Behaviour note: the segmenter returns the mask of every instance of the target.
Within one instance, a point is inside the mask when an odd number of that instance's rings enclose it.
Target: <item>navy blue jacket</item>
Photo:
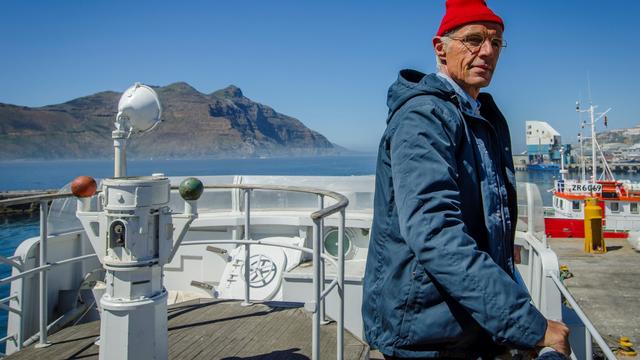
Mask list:
[[[426,75],[414,70],[403,70],[389,90],[388,98],[389,114],[386,130],[380,143],[377,164],[374,215],[365,274],[362,311],[367,341],[386,355],[401,357],[471,357],[489,354],[501,346],[532,348],[543,338],[547,320],[530,302],[530,295],[514,281],[513,242],[517,217],[515,179],[507,123],[490,96],[483,93],[477,98],[481,102],[480,116],[475,116],[462,107],[451,85],[434,74]]]

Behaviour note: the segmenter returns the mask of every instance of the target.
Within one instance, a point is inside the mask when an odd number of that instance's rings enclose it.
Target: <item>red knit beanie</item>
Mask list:
[[[494,12],[487,7],[485,0],[446,0],[446,12],[443,18],[439,30],[438,28],[437,36],[442,36],[448,31],[452,30],[469,23],[480,22],[489,22],[498,23],[504,31],[504,24],[501,18],[497,16]]]

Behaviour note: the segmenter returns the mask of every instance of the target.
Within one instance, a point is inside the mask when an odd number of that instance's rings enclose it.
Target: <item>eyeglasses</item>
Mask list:
[[[477,34],[470,34],[463,37],[448,37],[448,38],[462,42],[462,43],[470,52],[474,53],[478,52],[486,40],[490,40],[489,41],[493,49],[499,51],[507,47],[507,41],[501,38],[490,38],[483,34],[475,33]]]

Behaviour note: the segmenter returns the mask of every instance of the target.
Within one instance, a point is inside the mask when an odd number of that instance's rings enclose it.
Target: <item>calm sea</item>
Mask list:
[[[342,176],[375,174],[376,155],[363,155],[361,156],[338,156],[287,158],[241,159],[155,160],[129,160],[128,165],[128,175],[148,175],[159,172],[169,176],[230,175],[329,175]],[[0,162],[0,191],[14,190],[53,189],[62,187],[79,175],[89,175],[96,178],[107,178],[113,175],[113,160],[74,160],[72,161],[22,161]],[[0,219],[0,256],[12,256],[19,242],[39,234],[37,217],[27,218],[6,217]],[[517,172],[517,181],[535,182],[540,188],[545,205],[550,206],[551,194],[545,190],[552,188],[557,174],[540,172]],[[0,338],[6,335],[6,311],[0,311]],[[9,276],[11,269],[5,265],[0,265],[0,279]],[[8,296],[9,286],[1,286],[0,291],[0,299]],[[624,176],[633,180],[640,180],[637,174],[633,177]]]
[[[334,156],[318,157],[247,159],[206,159],[184,160],[129,160],[127,172],[128,176],[150,175],[154,173],[163,173],[168,176],[229,175],[360,175],[373,174],[375,170],[375,155],[364,155],[362,156]],[[61,187],[80,175],[87,175],[97,178],[105,178],[113,175],[113,160],[71,160],[69,161],[24,161],[0,162],[0,191],[32,189],[48,189]]]

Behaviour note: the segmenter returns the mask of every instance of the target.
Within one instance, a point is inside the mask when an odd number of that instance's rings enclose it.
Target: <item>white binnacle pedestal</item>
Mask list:
[[[102,192],[99,196],[103,211],[90,211],[87,199],[79,199],[77,213],[106,272],[106,290],[99,303],[102,309],[99,360],[142,359],[167,359],[167,292],[163,286],[162,266],[168,262],[183,238],[190,223],[197,217],[195,200],[191,201],[184,214],[172,214],[169,208],[170,181],[163,177],[110,178],[103,181]]]

